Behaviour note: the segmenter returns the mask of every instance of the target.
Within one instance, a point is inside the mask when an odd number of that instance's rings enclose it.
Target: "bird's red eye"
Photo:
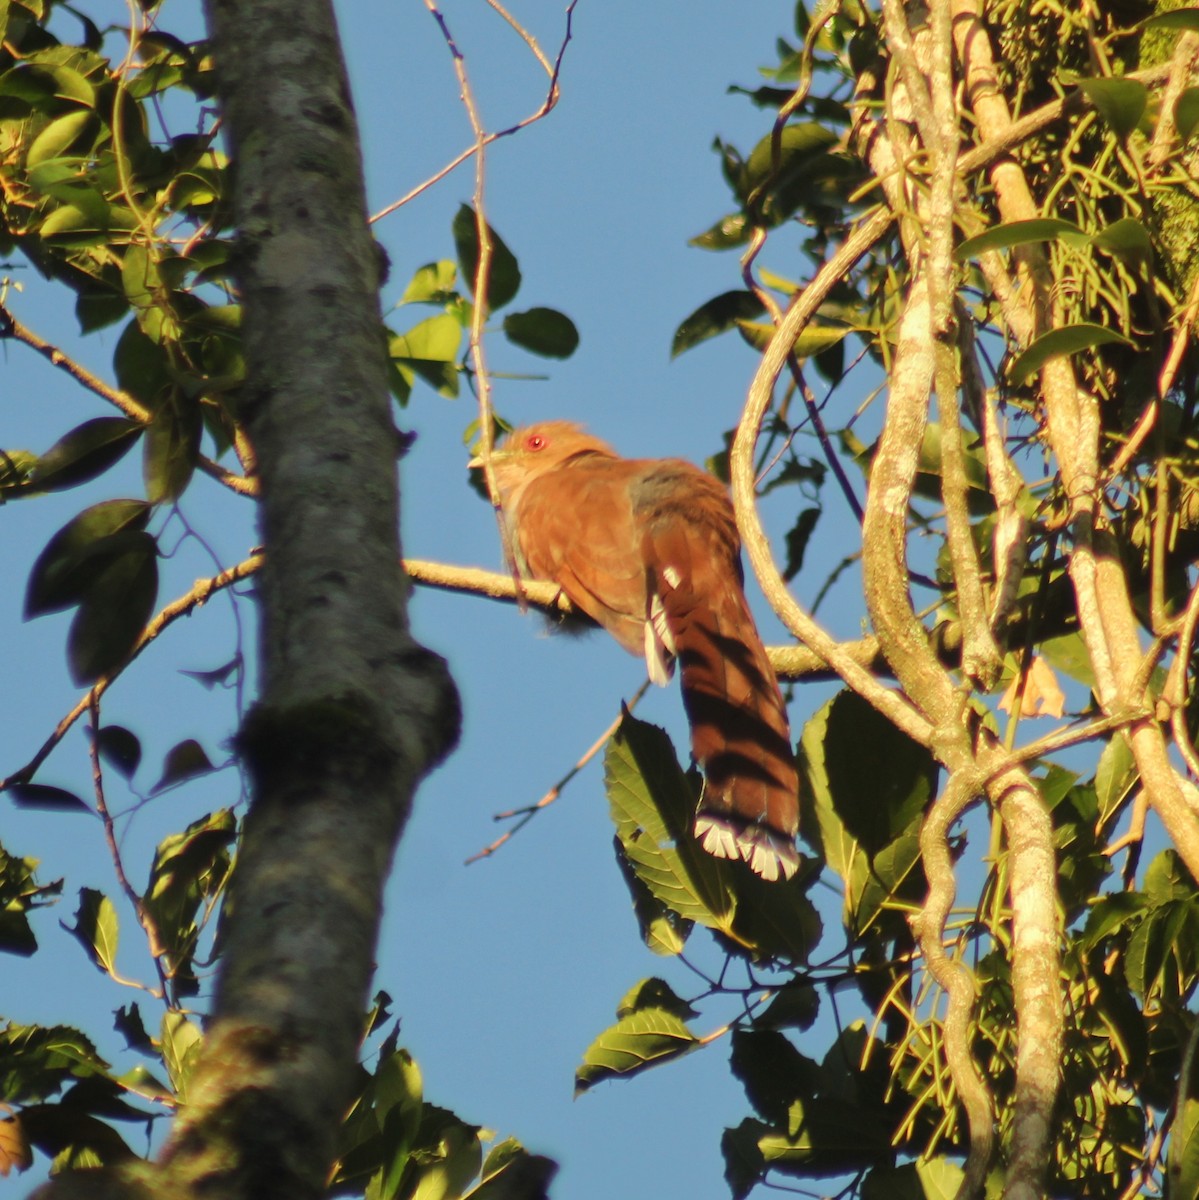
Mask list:
[[[546,445],[546,441],[545,437],[539,434],[533,434],[528,437],[526,441],[527,448],[532,451],[539,451]]]

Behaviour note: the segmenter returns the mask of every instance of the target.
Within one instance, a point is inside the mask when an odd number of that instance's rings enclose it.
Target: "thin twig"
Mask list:
[[[148,946],[159,978],[161,992],[145,989],[159,999],[168,999],[169,977],[163,964],[164,951],[159,931],[142,898],[133,887],[126,872],[115,830],[115,822],[107,805],[103,782],[102,764],[100,754],[100,706],[98,697],[92,697],[88,706],[91,736],[89,747],[95,800],[118,885],[131,905],[147,937]]]
[[[465,860],[466,866],[491,856],[520,831],[540,812],[556,800],[565,786],[588,764],[618,730],[624,718],[624,711],[608,727],[562,778],[557,781],[537,802],[531,805],[494,814],[493,820],[519,818],[516,823],[497,839]],[[650,684],[647,677],[624,708],[631,712],[645,694]]]
[[[544,101],[538,110],[510,127],[486,135],[483,146],[488,146],[500,139],[511,136],[547,116],[557,104],[560,97],[559,84],[562,64],[567,46],[572,37],[572,19],[578,0],[571,0],[566,9],[566,30],[550,73],[549,87]],[[479,147],[477,142],[464,150],[437,172],[397,200],[386,206],[370,217],[370,222],[374,223],[393,213],[442,180],[478,152]],[[545,63],[544,57],[539,50],[535,50],[539,61]]]

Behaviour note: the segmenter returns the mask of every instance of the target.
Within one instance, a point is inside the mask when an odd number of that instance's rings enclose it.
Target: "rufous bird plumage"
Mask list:
[[[607,630],[631,653],[644,656],[651,679],[665,685],[677,659],[694,758],[706,777],[693,827],[705,850],[719,857],[740,858],[765,879],[790,878],[797,869],[798,782],[786,711],[776,678],[743,594],[739,538],[728,493],[719,480],[681,459],[630,460],[570,421],[550,421],[514,431],[493,451],[490,459],[520,570],[526,577],[555,582],[574,605]]]

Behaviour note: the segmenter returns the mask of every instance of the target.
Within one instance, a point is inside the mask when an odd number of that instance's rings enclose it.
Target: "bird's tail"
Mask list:
[[[680,668],[683,700],[691,728],[692,754],[704,773],[705,781],[694,830],[708,852],[720,857],[741,858],[765,879],[789,878],[797,871],[798,775],[781,691],[737,579],[706,580],[700,589],[668,566],[657,584]]]

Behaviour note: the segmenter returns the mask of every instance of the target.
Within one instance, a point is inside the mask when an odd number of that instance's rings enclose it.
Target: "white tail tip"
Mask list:
[[[696,818],[694,831],[704,850],[716,857],[744,860],[754,872],[767,881],[792,878],[798,870],[799,856],[793,841],[759,825],[739,823],[731,819],[709,814],[701,814]]]

